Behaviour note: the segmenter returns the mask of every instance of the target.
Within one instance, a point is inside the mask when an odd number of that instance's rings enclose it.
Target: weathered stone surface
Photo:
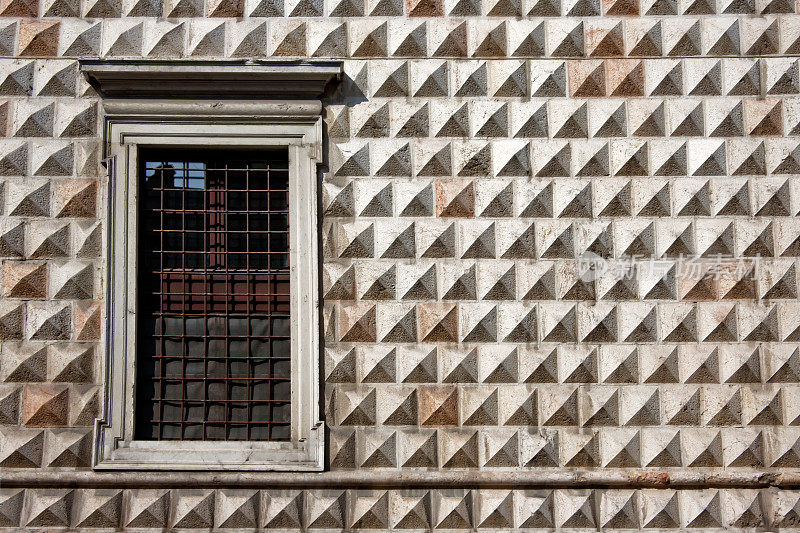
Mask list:
[[[102,163],[99,97],[79,73],[75,57],[342,59],[346,76],[325,98],[326,161],[321,178],[321,274],[328,468],[389,476],[406,472],[564,472],[587,468],[599,475],[632,475],[644,468],[690,475],[794,474],[800,471],[800,306],[798,299],[800,244],[800,20],[795,2],[783,0],[321,0],[7,0],[0,3],[0,239],[0,471],[90,469],[93,423],[101,411],[107,288],[108,185]],[[0,488],[0,528],[280,529],[701,529],[792,528],[800,524],[800,494],[780,488],[610,489],[375,489],[136,489]]]

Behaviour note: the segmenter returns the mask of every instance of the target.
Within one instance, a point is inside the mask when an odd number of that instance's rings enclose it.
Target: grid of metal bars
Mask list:
[[[290,391],[288,151],[237,152],[233,151],[173,150],[140,152],[140,215],[138,280],[136,438],[147,440],[287,440],[290,432]]]

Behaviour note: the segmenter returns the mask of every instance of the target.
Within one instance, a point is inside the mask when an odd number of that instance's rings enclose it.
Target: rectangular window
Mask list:
[[[291,378],[289,236],[289,162],[287,150],[215,151],[195,149],[141,150],[139,156],[139,219],[137,285],[137,364],[134,438],[138,440],[281,441],[290,439],[291,411]]]
[[[321,312],[319,295],[318,186],[323,158],[323,106],[320,99],[330,81],[342,79],[343,63],[326,61],[169,60],[98,59],[81,61],[80,69],[100,97],[103,135],[103,164],[109,174],[102,193],[108,196],[103,226],[106,239],[104,359],[102,406],[94,427],[92,467],[99,470],[321,471],[324,467],[324,425],[320,411]]]
[[[321,103],[221,102],[210,100],[104,101],[107,169],[109,173],[106,361],[104,367],[106,390],[101,417],[96,426],[93,467],[100,470],[317,470],[323,469],[324,428],[319,409],[320,313],[318,287],[317,188],[322,141]]]

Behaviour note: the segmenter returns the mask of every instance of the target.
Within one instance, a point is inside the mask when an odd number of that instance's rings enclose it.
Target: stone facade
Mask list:
[[[785,0],[3,0],[0,4],[0,256],[0,528],[306,529],[713,528],[792,527],[800,525],[800,310],[797,259],[800,253],[800,27],[796,3]],[[324,96],[327,162],[322,185],[321,261],[328,472],[295,476],[136,476],[91,472],[92,429],[102,403],[107,180],[101,162],[99,98],[78,71],[77,58],[327,58],[344,60],[345,79]]]

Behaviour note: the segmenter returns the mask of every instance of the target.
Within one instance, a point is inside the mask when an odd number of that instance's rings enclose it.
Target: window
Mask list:
[[[291,411],[290,287],[289,274],[289,188],[287,150],[207,153],[199,150],[141,150],[139,158],[139,247],[137,319],[137,384],[135,440],[287,440],[290,435]]]
[[[282,92],[294,82],[303,86],[302,96],[321,93],[326,81],[339,74],[341,65],[291,64],[282,69],[273,64],[173,65],[112,61],[86,61],[81,68],[103,96],[153,96],[164,70],[170,83],[161,84],[169,99],[107,98],[103,101],[106,163],[108,170],[107,254],[106,387],[102,418],[97,421],[94,458],[95,469],[251,470],[322,470],[324,438],[319,411],[319,308],[317,270],[317,167],[322,154],[321,103],[317,100],[202,100],[229,87],[234,94]]]

